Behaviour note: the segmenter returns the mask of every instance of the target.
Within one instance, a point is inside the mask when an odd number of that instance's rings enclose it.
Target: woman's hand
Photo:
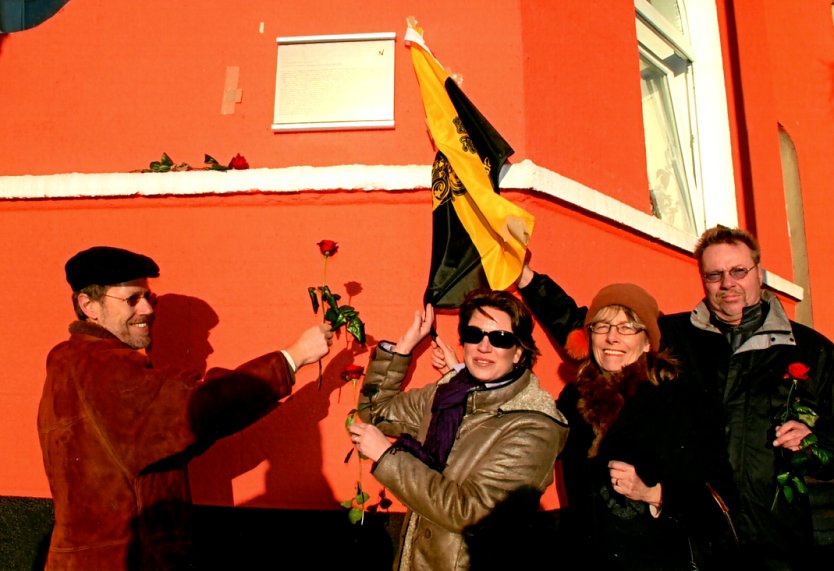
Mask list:
[[[398,341],[393,350],[397,353],[404,355],[409,355],[417,345],[432,329],[434,322],[434,313],[433,308],[430,304],[426,304],[425,311],[416,311],[411,325]]]
[[[516,282],[517,288],[523,288],[527,286],[531,282],[535,275],[533,270],[528,266],[530,265],[525,264],[519,277]]]
[[[661,507],[662,499],[662,488],[660,483],[651,487],[646,486],[645,484],[637,474],[633,465],[620,461],[611,461],[608,463],[609,473],[614,491],[632,500],[644,502],[658,509]]]
[[[357,416],[348,429],[356,450],[368,458],[375,462],[393,445],[389,440],[376,426],[362,422]]]
[[[529,266],[532,255],[532,251],[528,248],[525,254],[524,264],[521,272],[516,282],[516,286],[519,288],[524,288],[531,282],[535,275],[535,272]]]
[[[442,374],[446,374],[456,366],[459,362],[453,349],[449,347],[438,335],[432,343],[432,355],[431,353],[432,366]]]

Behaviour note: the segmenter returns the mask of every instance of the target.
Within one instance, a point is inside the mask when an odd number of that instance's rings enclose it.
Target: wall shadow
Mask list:
[[[234,499],[233,481],[266,461],[269,465],[263,494],[249,499],[241,504],[249,507],[278,506],[301,508],[340,509],[329,484],[322,474],[322,451],[319,424],[328,414],[330,394],[342,388],[341,370],[368,349],[351,341],[343,349],[330,352],[328,364],[322,372],[322,385],[320,390],[315,382],[305,385],[283,400],[276,410],[245,429],[214,442],[209,450],[191,461],[200,470],[196,476],[192,469],[192,490],[196,498],[207,498],[212,504],[233,505]],[[158,297],[153,334],[153,343],[148,352],[155,367],[171,367],[205,373],[209,356],[214,352],[209,340],[210,331],[219,323],[219,317],[208,304],[197,298],[176,294],[166,294]],[[345,331],[339,331],[333,347],[338,348],[344,340]],[[240,363],[219,364],[231,368]]]
[[[341,371],[352,362],[366,367],[368,349],[350,340],[342,349],[329,354],[327,365],[323,368],[321,387],[314,380],[299,388],[282,401],[278,409],[242,432],[218,442],[212,456],[223,461],[220,465],[212,462],[210,473],[203,471],[200,479],[216,493],[222,490],[224,501],[233,504],[232,480],[266,461],[268,465],[264,478],[264,492],[238,504],[242,507],[266,507],[278,505],[293,509],[328,509],[344,511],[338,504],[345,498],[336,498],[330,484],[322,473],[323,451],[320,424],[329,415],[332,392],[342,391],[339,400],[348,404],[352,399],[352,388],[341,379]],[[340,331],[333,347],[337,347],[344,343],[344,331]],[[345,437],[345,454],[350,448],[350,441]],[[368,344],[376,342],[369,337]]]
[[[194,370],[204,374],[206,370],[208,356],[214,352],[209,340],[210,331],[219,323],[219,318],[212,308],[204,301],[194,297],[178,294],[164,294],[158,297],[155,309],[155,321],[153,327],[153,340],[148,353],[155,368],[171,367],[183,370]]]
[[[302,554],[306,562],[328,567],[344,564],[360,552],[365,569],[389,569],[393,559],[403,514],[368,513],[363,525],[352,525],[339,503],[346,498],[337,498],[323,472],[324,453],[320,424],[330,413],[331,401],[349,411],[355,398],[352,385],[342,380],[341,373],[349,363],[367,367],[369,351],[377,342],[371,335],[367,337],[365,346],[360,345],[342,328],[337,334],[322,372],[321,387],[314,381],[297,388],[271,413],[242,431],[219,440],[205,453],[192,460],[192,491],[197,498],[208,498],[207,505],[194,505],[192,521],[196,562],[202,568],[254,568],[279,557],[274,547],[276,541]],[[158,298],[153,347],[148,351],[155,365],[203,371],[212,348],[208,340],[210,330],[219,322],[217,315],[200,299],[170,294]],[[251,472],[255,489],[263,477],[263,493],[242,501],[235,497],[235,479]],[[350,282],[344,285],[349,296],[343,305],[352,305],[351,298],[363,291],[360,283]],[[344,435],[344,454],[351,449],[349,439]]]

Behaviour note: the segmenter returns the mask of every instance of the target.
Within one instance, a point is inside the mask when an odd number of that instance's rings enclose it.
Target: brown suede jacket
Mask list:
[[[295,378],[284,356],[278,352],[266,354],[233,370],[211,369],[205,375],[153,368],[145,353],[128,347],[104,329],[90,322],[71,323],[69,339],[53,348],[47,359],[47,375],[38,414],[38,428],[44,463],[54,501],[55,521],[46,569],[76,570],[177,569],[188,565],[190,542],[188,513],[191,501],[186,468],[189,459],[207,448],[216,439],[242,429],[276,407],[279,399],[289,394]]]
[[[527,370],[519,379],[507,386],[469,393],[466,412],[444,471],[440,474],[407,452],[391,447],[377,462],[373,471],[374,477],[408,507],[396,568],[403,570],[457,570],[473,568],[490,562],[485,555],[488,549],[513,550],[512,541],[502,532],[494,534],[496,513],[518,514],[505,506],[522,501],[535,510],[542,491],[553,481],[555,460],[567,439],[568,428],[551,395],[539,387],[538,380]],[[389,437],[407,433],[423,443],[431,418],[431,408],[437,386],[450,380],[455,373],[449,373],[437,383],[404,392],[400,388],[412,358],[378,348],[367,372],[359,405],[360,415],[364,421],[374,423]],[[521,521],[503,522],[521,531]],[[485,540],[491,532],[497,541]]]

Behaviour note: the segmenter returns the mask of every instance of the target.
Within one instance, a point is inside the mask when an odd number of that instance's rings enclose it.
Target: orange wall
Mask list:
[[[834,26],[831,3],[826,0],[814,0],[803,4],[800,11],[792,3],[768,0],[764,11],[769,50],[767,58],[771,65],[774,105],[777,110],[776,118],[791,137],[796,147],[803,196],[809,268],[811,277],[815,327],[834,338],[834,306],[831,302],[831,294],[834,290],[834,271],[830,262],[834,257],[834,242],[831,238],[831,221],[834,210],[832,143],[834,139]]]
[[[830,2],[826,0],[809,0],[800,4],[782,0],[718,2],[725,39],[725,58],[741,225],[754,231],[761,240],[764,266],[789,280],[793,277],[777,130],[781,124],[791,137],[796,147],[803,198],[815,328],[830,337],[834,337],[834,308],[828,299],[834,288],[834,273],[830,264],[834,251],[830,237],[830,214],[834,209],[831,182],[834,178],[834,165],[830,158],[834,129],[834,26]]]
[[[121,172],[144,168],[166,151],[175,161],[199,166],[206,152],[223,162],[240,151],[254,168],[302,165],[379,164],[429,164],[433,155],[408,51],[401,42],[407,16],[416,15],[426,30],[426,41],[445,67],[464,76],[464,89],[516,149],[515,161],[529,157],[646,210],[644,168],[629,157],[642,142],[638,113],[631,121],[627,146],[613,141],[591,162],[587,118],[597,106],[586,95],[589,88],[599,95],[601,119],[614,118],[617,105],[602,84],[589,85],[584,63],[566,36],[574,25],[592,31],[608,2],[590,2],[582,12],[567,3],[494,1],[486,11],[458,3],[410,2],[407,8],[386,1],[305,3],[256,0],[230,13],[227,2],[207,0],[199,8],[155,0],[141,3],[112,0],[68,3],[54,18],[31,30],[0,37],[0,157],[0,175]],[[0,426],[6,435],[0,455],[17,461],[0,465],[0,494],[47,495],[34,426],[45,355],[63,337],[72,315],[61,265],[74,251],[102,242],[150,253],[164,269],[156,287],[164,297],[156,333],[170,343],[181,343],[161,326],[178,315],[217,314],[217,322],[198,320],[183,334],[205,353],[210,349],[207,364],[227,366],[291,342],[295,333],[313,321],[305,288],[318,283],[322,265],[314,243],[323,238],[337,239],[342,248],[330,265],[328,280],[335,288],[353,279],[363,285],[355,300],[372,339],[399,334],[419,301],[427,278],[430,199],[425,192],[344,192],[185,198],[140,198],[2,202],[5,297],[15,301],[0,353],[11,372],[3,381]],[[326,361],[325,390],[314,390],[315,369],[303,370],[296,395],[275,415],[223,443],[193,463],[194,498],[200,501],[286,507],[331,507],[351,494],[356,472],[342,463],[348,447],[342,421],[354,398],[337,377],[347,361],[367,362],[367,354],[353,355],[346,345]],[[397,31],[395,130],[273,134],[271,130],[277,36],[368,32]],[[635,49],[631,10],[623,8],[604,21],[606,39],[627,46],[617,80],[632,83]],[[243,97],[232,115],[219,114],[226,66],[239,66]],[[558,362],[546,339],[540,340],[547,354],[538,367],[547,387],[556,395],[561,385],[556,373]],[[548,268],[552,241],[534,239],[543,268]],[[621,240],[604,225],[591,223],[604,242]],[[441,316],[441,332],[453,337],[454,316]],[[424,362],[414,377],[423,383],[434,375]],[[579,228],[569,242],[586,245],[589,231]],[[533,209],[553,207],[539,198],[523,197]],[[604,279],[601,275],[576,292],[585,296]],[[579,224],[568,215],[564,227]],[[158,349],[156,359],[173,358]]]
[[[195,11],[193,5],[156,0],[143,1],[140,8],[128,0],[69,2],[56,16],[34,29],[3,37],[0,44],[0,121],[4,135],[0,138],[0,175],[82,172],[124,172],[144,168],[166,151],[174,161],[200,166],[205,152],[223,162],[241,152],[253,168],[303,165],[376,164],[428,164],[432,155],[409,53],[402,42],[406,16],[415,15],[424,27],[427,44],[445,67],[462,75],[465,92],[515,148],[514,162],[526,158],[611,195],[643,211],[648,211],[641,114],[623,114],[623,106],[639,110],[637,49],[630,3],[601,0],[570,2],[492,0],[488,9],[471,10],[469,3],[412,1],[405,6],[385,0],[308,2],[253,0],[230,13],[227,1],[207,0]],[[395,69],[395,130],[273,134],[272,130],[277,36],[370,32],[395,31],[398,35]],[[220,115],[226,66],[239,66],[242,98],[233,115]],[[617,136],[611,136],[610,125],[617,125]]]
[[[417,1],[406,4],[380,0],[342,2],[315,0],[304,2],[253,0],[231,10],[228,2],[210,0],[197,4],[150,0],[138,4],[129,0],[71,1],[54,17],[37,28],[4,37],[0,46],[0,120],[5,136],[0,137],[0,155],[7,158],[0,167],[0,174],[32,174],[127,171],[144,168],[165,150],[176,161],[200,166],[205,152],[224,162],[240,151],[254,168],[308,165],[424,163],[430,155],[430,143],[425,133],[421,103],[407,48],[402,43],[406,17],[416,15],[427,29],[426,41],[444,65],[463,74],[465,89],[488,116],[494,116],[501,131],[523,153],[523,114],[500,113],[504,100],[519,100],[523,88],[517,3],[506,0],[491,2],[492,10],[466,10],[451,3]],[[340,132],[275,134],[271,131],[275,86],[277,36],[378,32],[392,31],[398,34],[396,61],[396,130]],[[242,98],[233,115],[220,115],[226,66],[239,66]]]
[[[731,36],[737,55],[734,71],[737,82],[737,97],[735,104],[737,119],[745,124],[741,131],[742,171],[743,177],[742,188],[747,227],[757,235],[763,251],[763,262],[770,270],[788,278],[792,276],[790,245],[785,238],[788,231],[777,134],[778,113],[774,101],[774,90],[767,30],[763,9],[749,1],[731,4],[735,29]]]
[[[341,249],[328,265],[327,283],[347,301],[345,282],[357,281],[362,289],[350,300],[365,320],[370,341],[399,334],[421,298],[427,265],[423,246],[428,243],[430,227],[419,223],[403,233],[403,220],[428,220],[430,207],[423,192],[406,194],[338,192],[324,195],[240,196],[230,206],[225,198],[84,200],[44,203],[0,203],[3,224],[0,233],[5,247],[2,279],[9,285],[3,295],[17,304],[14,328],[4,327],[0,354],[10,373],[4,376],[0,431],[13,436],[2,440],[3,458],[16,458],[0,466],[0,488],[4,494],[48,495],[40,464],[34,420],[43,376],[44,359],[50,347],[66,337],[66,326],[73,317],[68,288],[63,279],[63,262],[75,251],[100,242],[139,250],[153,256],[163,269],[153,288],[160,294],[159,327],[172,326],[170,313],[182,314],[187,323],[179,324],[178,333],[193,342],[195,354],[208,358],[208,366],[233,366],[259,354],[290,345],[298,332],[322,319],[312,313],[306,287],[322,284],[323,263],[315,242],[325,238],[337,240]],[[350,446],[342,423],[355,398],[338,377],[344,365],[352,361],[352,352],[343,335],[325,362],[325,382],[322,391],[316,390],[316,367],[301,369],[296,393],[281,411],[209,453],[202,463],[212,469],[194,470],[195,498],[240,500],[267,494],[278,506],[333,507],[318,487],[310,487],[313,473],[347,498],[356,474],[340,463]],[[266,460],[278,471],[284,489],[275,495],[256,474],[241,479],[234,498],[232,480]],[[163,346],[158,357],[173,363],[200,364],[195,355],[175,354]],[[203,492],[206,480],[216,483],[212,492]],[[355,356],[358,364],[367,363],[367,353]],[[373,238],[358,229],[373,226]],[[205,315],[216,314],[216,325]]]
[[[232,366],[261,353],[288,345],[301,329],[315,322],[305,288],[322,283],[323,264],[315,242],[325,238],[337,240],[341,248],[328,264],[327,283],[347,300],[345,282],[357,281],[362,287],[350,300],[366,323],[370,344],[402,333],[419,302],[427,279],[430,207],[427,192],[338,192],[239,196],[232,201],[225,197],[96,199],[53,202],[0,202],[0,239],[6,246],[2,265],[3,293],[9,313],[0,348],[0,358],[6,365],[0,402],[0,432],[9,436],[0,442],[3,457],[16,460],[0,464],[0,492],[12,495],[48,495],[38,449],[35,420],[46,352],[66,336],[66,326],[73,316],[62,264],[73,253],[92,244],[108,243],[152,254],[163,270],[153,288],[161,295],[157,339],[163,345],[155,359],[196,365],[207,354],[208,366]],[[349,496],[357,473],[342,461],[350,446],[342,423],[354,400],[351,388],[338,378],[346,363],[366,364],[368,356],[342,338],[325,361],[323,390],[316,390],[316,367],[302,369],[295,394],[278,412],[236,436],[223,441],[193,464],[192,476],[196,501],[324,509]],[[657,296],[666,311],[683,310],[699,295],[689,260],[530,194],[510,191],[506,195],[544,221],[531,242],[534,266],[550,272],[581,300],[586,300],[613,275],[647,285],[667,283]],[[537,338],[545,354],[537,369],[545,387],[556,395],[561,387],[557,370],[560,361],[540,331]],[[413,380],[415,387],[435,377],[426,359],[420,361]],[[443,314],[438,325],[441,336],[454,341],[455,317]],[[181,343],[183,337],[191,342],[193,355],[177,354],[165,345]],[[625,253],[639,249],[646,265],[634,265]],[[576,252],[602,252],[589,261]],[[174,316],[186,316],[187,323],[171,323]],[[176,324],[178,335],[165,334]],[[216,324],[205,314],[216,313]]]
[[[463,89],[515,148],[514,162],[525,158],[648,212],[633,7],[628,3],[494,0],[486,11],[461,2],[323,1],[253,0],[230,12],[228,2],[175,3],[159,1],[89,0],[69,2],[55,17],[37,28],[0,38],[0,175],[123,172],[144,168],[165,150],[175,161],[200,166],[204,152],[224,162],[240,151],[254,168],[340,164],[429,165],[433,154],[407,49],[401,43],[407,15],[416,15],[426,30],[426,42],[444,65],[464,76]],[[7,367],[0,385],[0,457],[15,460],[0,462],[0,494],[48,496],[34,423],[48,349],[64,338],[72,313],[62,263],[76,251],[100,242],[135,249],[153,256],[163,269],[155,288],[162,297],[157,330],[159,345],[155,359],[229,366],[291,342],[300,330],[320,318],[312,315],[305,288],[321,283],[322,263],[315,243],[324,238],[338,241],[341,249],[328,265],[327,283],[344,295],[346,281],[362,284],[351,300],[366,322],[371,342],[400,334],[421,298],[429,266],[430,198],[427,190],[356,192],[337,189],[331,192],[183,197],[0,201],[0,274],[6,318],[0,330],[0,359]],[[743,220],[763,231],[767,265],[790,279],[785,233],[775,121],[783,121],[797,142],[806,190],[813,280],[828,286],[833,273],[823,266],[829,247],[821,237],[830,203],[822,140],[830,134],[830,77],[812,73],[821,60],[788,49],[796,36],[771,29],[783,18],[798,30],[825,38],[814,50],[830,49],[830,41],[807,14],[787,14],[789,4],[775,1],[740,4],[729,22],[723,1],[718,4],[723,31],[739,35],[739,63],[755,71],[728,75],[732,119],[754,123],[732,129],[734,142],[750,139],[743,149],[735,148]],[[342,422],[355,396],[337,377],[346,362],[367,363],[367,357],[342,337],[325,361],[324,389],[316,390],[316,367],[302,369],[295,394],[277,413],[219,444],[191,465],[195,498],[199,502],[328,509],[352,494],[356,467],[342,463],[349,446]],[[271,130],[277,36],[370,32],[397,31],[395,130],[273,134]],[[605,282],[630,280],[652,289],[665,312],[688,310],[700,296],[692,259],[687,255],[538,194],[510,190],[504,194],[538,217],[531,245],[534,266],[552,274],[583,303]],[[544,355],[537,369],[547,389],[557,395],[566,374],[546,337],[537,332]],[[232,116],[219,114],[226,66],[239,66],[243,99]],[[834,333],[834,316],[818,302],[818,328]],[[435,377],[426,359],[419,362],[413,382],[418,385]],[[440,316],[439,334],[453,340],[455,316]],[[185,356],[170,349],[183,347],[186,338],[198,349]],[[806,97],[818,103],[813,111],[802,105]],[[807,65],[791,68],[803,55]],[[767,49],[753,44],[766,37]],[[557,504],[551,489],[547,506]]]
[[[584,2],[557,2],[538,0],[521,4],[524,51],[524,87],[525,137],[527,157],[541,165],[614,197],[644,212],[650,211],[642,118],[642,113],[623,110],[641,110],[638,51],[634,28],[634,8],[630,2],[611,2],[604,0]]]

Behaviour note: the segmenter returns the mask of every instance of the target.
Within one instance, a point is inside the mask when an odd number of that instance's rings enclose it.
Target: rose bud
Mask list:
[[[338,249],[338,245],[335,241],[329,240],[323,240],[316,244],[319,246],[321,254],[325,256],[331,256],[336,253]]]

